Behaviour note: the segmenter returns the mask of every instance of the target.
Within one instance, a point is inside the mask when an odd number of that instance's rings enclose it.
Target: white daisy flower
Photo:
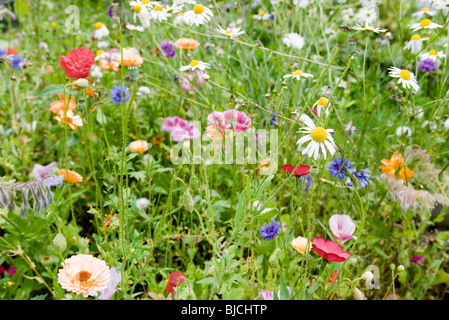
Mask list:
[[[424,114],[424,111],[422,107],[421,106],[417,106],[416,105],[414,113],[413,111],[412,111],[416,119],[419,119],[423,118]]]
[[[136,17],[140,19],[139,20],[144,28],[149,28],[150,26],[151,17],[149,11],[148,6],[140,4],[137,4],[133,6],[134,16],[134,22],[136,21]],[[135,3],[133,0],[130,4]]]
[[[422,19],[420,23],[409,25],[409,28],[413,30],[414,31],[416,31],[424,28],[425,29],[430,29],[432,30],[437,28],[441,28],[444,27],[440,25],[432,22],[431,20],[426,18],[427,19]]]
[[[306,8],[309,4],[309,0],[293,0],[293,5],[297,6],[301,8]]]
[[[243,30],[242,32],[240,28],[227,28],[226,30],[219,26],[218,27],[216,30],[217,30],[221,33],[225,35],[231,37],[229,38],[234,38],[239,36],[245,33]]]
[[[103,50],[109,47],[109,43],[106,41],[99,41],[97,44],[97,48],[101,50]]]
[[[436,1],[434,4],[434,8],[437,10],[441,10],[445,16],[446,15],[449,13],[449,1],[447,0],[439,0],[441,1]]]
[[[410,127],[406,126],[400,126],[396,129],[395,134],[398,136],[405,136],[410,137],[412,135],[412,131]]]
[[[192,60],[189,65],[183,66],[179,69],[181,71],[192,70],[192,71],[197,69],[202,70],[204,70],[210,68],[210,65],[211,64],[196,60]]]
[[[152,92],[150,88],[146,86],[140,86],[135,94],[139,96],[140,95],[147,95],[151,93]]]
[[[362,7],[359,11],[355,16],[355,20],[361,22],[359,23],[371,24],[377,21],[378,19],[378,15],[376,10],[373,6],[373,8]]]
[[[429,38],[428,37],[420,38],[422,37],[418,34],[413,34],[409,42],[404,46],[404,50],[410,50],[412,54],[413,53],[416,53],[420,51],[421,51],[423,42],[425,40],[429,40]]]
[[[432,10],[431,10],[427,7],[423,7],[421,10],[416,12],[412,14],[412,16],[417,17],[422,17],[426,15],[428,15],[432,16],[436,14],[436,12]]]
[[[128,23],[127,22],[126,27],[129,30],[137,31],[142,32],[146,29],[142,26],[138,26]]]
[[[181,5],[188,4],[195,5],[197,2],[194,0],[175,0],[172,2],[176,5]]]
[[[322,111],[324,107],[325,109],[325,113],[327,117],[329,114],[330,104],[328,104],[328,99],[324,97],[322,97],[318,99],[313,106],[313,108],[316,108],[318,117],[321,117]]]
[[[93,65],[90,71],[90,73],[91,77],[96,78],[98,79],[102,77],[103,73],[102,74],[102,70],[99,66]]]
[[[428,126],[429,126],[430,129],[433,130],[437,129],[437,123],[435,121],[431,121],[425,120],[422,125],[422,128],[424,128]]]
[[[305,42],[303,37],[297,33],[287,33],[283,39],[282,40],[283,43],[288,47],[292,47],[295,49],[299,50],[303,47]]]
[[[396,78],[399,78],[398,84],[402,84],[403,88],[408,88],[412,87],[415,91],[419,91],[419,86],[416,80],[414,73],[410,72],[406,70],[402,70],[396,67],[391,66],[389,69],[390,71],[389,76]]]
[[[304,133],[306,134],[297,141],[298,147],[302,145],[307,142],[309,142],[308,146],[302,151],[302,154],[314,159],[317,160],[321,152],[326,160],[327,150],[332,155],[334,155],[337,148],[331,135],[335,131],[332,129],[325,129],[322,127],[316,127],[313,121],[305,121],[305,127],[298,131],[300,133]]]
[[[95,29],[94,34],[95,39],[100,39],[104,37],[109,35],[109,31],[103,23],[99,22],[98,21],[95,25]]]
[[[446,54],[442,51],[430,50],[429,52],[421,54],[420,57],[423,59],[430,59],[433,61],[437,61],[437,57],[438,58],[442,59],[446,57]]]
[[[353,22],[355,19],[354,9],[352,8],[346,8],[348,9],[344,9],[340,12],[342,12],[342,20],[345,21],[349,22]]]
[[[165,8],[161,5],[160,4],[156,4],[149,12],[150,14],[150,18],[159,22],[167,21],[167,18],[171,16],[172,14],[168,12],[167,8]]]
[[[443,122],[443,126],[447,129],[449,129],[449,118],[447,119]]]
[[[176,25],[182,24],[186,23],[186,22],[184,18],[184,14],[183,12],[179,12],[175,17],[173,22],[175,26]]]
[[[202,25],[207,22],[211,20],[211,19],[214,15],[210,9],[200,4],[196,4],[193,9],[184,13],[184,19],[191,25],[195,24],[197,26]]]
[[[371,26],[366,23],[365,22],[365,27],[363,27],[358,24],[352,27],[352,29],[362,31],[371,31],[375,33],[385,32],[389,29],[381,29],[378,27],[374,28],[376,27]]]
[[[257,14],[255,15],[253,15],[253,19],[258,20],[270,20],[270,15],[263,10],[259,10]]]
[[[111,54],[108,52],[106,52],[102,50],[97,50],[95,58],[95,61],[97,61],[101,59],[108,59],[108,61],[111,57]]]
[[[301,70],[298,69],[293,72],[294,73],[288,74],[283,76],[283,78],[297,78],[295,79],[300,80],[301,77],[307,78],[309,77],[313,77],[313,75],[308,73],[306,73]]]

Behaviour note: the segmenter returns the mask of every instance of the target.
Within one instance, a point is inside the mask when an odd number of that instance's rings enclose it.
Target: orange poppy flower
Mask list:
[[[69,169],[68,172],[68,176],[66,169],[60,169],[59,174],[60,175],[64,175],[63,179],[64,181],[68,181],[73,184],[77,183],[83,180],[83,177],[79,174],[76,172]]]
[[[189,38],[180,38],[175,42],[175,46],[179,48],[181,48],[185,50],[192,50],[198,47],[200,43],[197,41],[193,39]]]
[[[154,136],[151,141],[152,145],[156,146],[160,146],[162,145],[164,140],[165,140],[165,138],[158,134],[159,135]]]
[[[53,118],[55,119],[62,123],[65,123],[70,126],[73,130],[77,130],[79,126],[83,126],[83,119],[78,115],[74,115],[72,111],[68,110],[65,118],[65,112],[63,111],[58,114],[60,115]]]
[[[127,54],[123,56],[123,64],[131,69],[134,68],[140,67],[143,62],[143,60],[141,56],[137,54]]]
[[[59,94],[58,97],[59,95],[60,100],[57,100],[51,103],[49,110],[52,112],[57,114],[64,113],[65,108],[63,94]],[[71,95],[70,100],[67,105],[67,110],[70,111],[68,110],[72,111],[77,108],[77,104],[76,103],[73,99],[73,95],[72,97]]]
[[[85,92],[87,95],[94,95],[95,93],[93,89],[89,88],[90,89],[86,89]]]
[[[399,179],[404,180],[402,181],[408,182],[410,177],[414,177],[415,175],[408,167],[404,166],[404,158],[400,155],[402,154],[396,154],[396,152],[394,152],[391,158],[391,160],[385,159],[381,160],[381,162],[385,165],[383,166],[379,166],[380,169],[382,169],[382,173],[389,174],[395,176],[399,176]]]
[[[146,141],[141,140],[137,140],[132,142],[131,142],[129,146],[131,150],[139,153],[146,152],[144,151],[148,150],[148,142]]]
[[[112,70],[116,72],[118,72],[120,63],[119,61],[113,61],[109,62],[105,59],[100,59],[99,62],[99,68],[103,69],[104,70]]]

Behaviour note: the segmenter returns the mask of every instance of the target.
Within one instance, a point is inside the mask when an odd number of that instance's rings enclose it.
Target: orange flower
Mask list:
[[[200,43],[197,41],[193,39],[189,38],[180,38],[175,42],[175,46],[179,48],[181,48],[185,50],[192,50],[198,47]]]
[[[131,150],[136,152],[140,153],[144,152],[148,150],[148,142],[146,141],[141,140],[137,140],[132,142],[131,142],[129,146]]]
[[[151,141],[152,145],[156,146],[160,146],[162,145],[164,140],[165,140],[165,138],[158,134],[159,135],[154,136]]]
[[[396,154],[396,152],[394,152],[391,158],[391,160],[385,159],[381,160],[381,161],[384,165],[385,166],[380,166],[378,167],[382,169],[382,173],[388,174],[391,175],[396,176],[398,175],[400,179],[406,182],[408,182],[410,177],[414,177],[415,175],[408,167],[404,166],[404,158],[400,155],[402,154]]]
[[[83,180],[83,178],[81,175],[74,171],[70,170],[68,170],[68,179],[67,176],[66,169],[60,169],[59,174],[60,175],[64,175],[63,179],[64,181],[68,181],[73,184],[77,183]]]
[[[87,95],[94,95],[95,93],[93,89],[89,88],[90,89],[86,89],[85,92]]]
[[[140,67],[143,62],[143,60],[141,56],[137,54],[127,54],[123,56],[123,64],[131,69],[134,68]]]
[[[79,126],[83,126],[83,119],[78,115],[74,115],[72,111],[68,110],[65,118],[65,114],[64,110],[58,114],[60,115],[53,118],[55,119],[62,123],[65,123],[70,126],[73,130],[77,130]]]
[[[104,70],[112,70],[116,72],[120,71],[119,70],[120,61],[116,61],[115,60],[110,62],[110,63],[105,59],[100,59],[99,62],[99,68],[103,69]]]
[[[59,94],[58,97],[59,95],[60,100],[57,100],[51,103],[49,110],[52,112],[57,114],[64,113],[65,108],[64,103],[63,94]],[[76,103],[73,99],[73,95],[71,98],[70,96],[70,100],[67,105],[67,110],[70,111],[68,110],[72,111],[77,108],[77,104]]]

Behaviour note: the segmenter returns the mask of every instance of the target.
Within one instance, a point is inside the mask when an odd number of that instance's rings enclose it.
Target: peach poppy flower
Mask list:
[[[132,142],[131,142],[129,146],[131,150],[136,152],[140,153],[144,152],[148,150],[148,142],[146,141],[141,140],[137,140]]]
[[[119,70],[119,68],[120,62],[118,61],[112,60],[114,61],[109,62],[105,59],[100,59],[99,62],[99,68],[103,69],[104,70],[112,70],[116,72],[120,71]]]
[[[143,58],[140,55],[136,54],[127,54],[123,56],[123,64],[131,69],[136,68],[141,66],[143,62]]]
[[[299,236],[298,237],[292,240],[290,244],[298,253],[304,254],[305,252],[309,252],[311,249],[312,245],[310,242],[308,245],[308,242],[306,238]]]
[[[192,50],[198,47],[200,44],[199,42],[193,39],[189,38],[180,38],[175,42],[175,46],[179,48],[181,48],[185,50]]]
[[[57,100],[51,103],[49,110],[52,112],[57,114],[64,113],[65,108],[63,94],[60,94],[58,95],[60,100]],[[72,111],[77,108],[77,104],[76,103],[73,99],[73,95],[71,98],[70,96],[70,100],[67,105],[67,110],[70,111],[68,110]]]
[[[83,119],[78,115],[74,115],[72,111],[68,110],[65,115],[65,113],[63,109],[59,114],[60,115],[53,118],[55,119],[62,123],[65,123],[70,126],[73,130],[77,130],[79,126],[83,126]]]
[[[58,282],[63,289],[80,294],[86,297],[90,294],[94,295],[94,292],[100,292],[107,288],[111,275],[110,269],[103,260],[101,260],[90,255],[79,254],[63,261],[63,268],[58,271]]]
[[[83,177],[79,174],[76,172],[69,169],[68,172],[68,179],[67,176],[66,169],[60,169],[59,174],[64,176],[63,179],[64,181],[68,181],[73,184],[77,183],[83,180]]]
[[[379,166],[380,169],[382,169],[382,173],[388,174],[396,177],[399,176],[399,179],[403,180],[404,182],[408,182],[410,177],[414,177],[415,175],[408,167],[404,166],[404,159],[401,154],[396,154],[396,152],[394,152],[391,158],[391,160],[385,159],[381,160],[381,162],[385,165],[383,166]]]

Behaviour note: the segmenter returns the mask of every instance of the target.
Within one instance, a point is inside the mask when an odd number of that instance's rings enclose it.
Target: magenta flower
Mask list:
[[[424,258],[421,254],[421,256],[415,256],[411,258],[411,263],[419,263],[423,264],[424,262]]]
[[[344,243],[352,238],[357,239],[353,234],[355,232],[356,226],[352,220],[349,216],[344,214],[340,215],[337,214],[332,216],[329,220],[329,225],[332,232],[336,238],[340,243]]]
[[[180,142],[184,140],[194,139],[200,137],[200,132],[198,128],[194,126],[193,122],[189,122],[186,120],[176,116],[174,117],[167,117],[162,124],[161,129],[170,133],[172,139],[177,142]]]
[[[0,275],[1,275],[6,271],[7,275],[10,276],[11,276],[16,273],[17,270],[16,267],[12,266],[10,267],[6,270],[5,269],[1,264],[0,267]]]
[[[45,166],[43,166],[39,164],[34,164],[32,172],[37,180],[40,180],[44,178],[45,176],[50,175],[54,172],[57,165],[57,162],[53,162]]]
[[[234,129],[237,134],[249,128],[251,124],[251,118],[244,112],[239,111],[235,109],[229,109],[231,110],[226,110],[222,112],[216,111],[209,114],[207,118],[210,124],[211,124],[215,127],[221,131],[228,129]]]

